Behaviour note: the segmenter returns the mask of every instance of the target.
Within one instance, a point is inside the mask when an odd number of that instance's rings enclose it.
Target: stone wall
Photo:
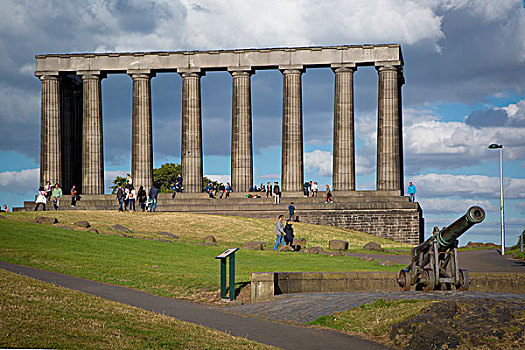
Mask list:
[[[417,245],[421,242],[424,235],[424,228],[421,210],[393,210],[386,209],[382,210],[366,210],[361,211],[349,210],[325,211],[303,211],[300,216],[301,222],[322,225],[328,225],[352,229],[359,231],[373,234],[380,237],[394,240],[400,242]]]

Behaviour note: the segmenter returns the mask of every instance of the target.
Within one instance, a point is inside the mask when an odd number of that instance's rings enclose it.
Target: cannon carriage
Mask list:
[[[397,281],[402,291],[407,291],[413,286],[418,290],[430,291],[442,289],[448,290],[455,286],[457,290],[468,290],[470,281],[467,270],[459,268],[458,255],[458,238],[469,229],[476,224],[481,223],[485,217],[485,212],[481,207],[473,206],[465,214],[450,225],[437,232],[433,232],[434,235],[421,244],[411,249],[410,255],[411,259],[411,263],[406,269],[402,269],[398,276]]]

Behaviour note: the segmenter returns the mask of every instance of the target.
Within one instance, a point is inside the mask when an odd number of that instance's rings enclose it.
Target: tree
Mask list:
[[[162,193],[171,193],[171,185],[176,183],[178,176],[182,173],[181,164],[170,163],[162,164],[160,168],[155,168],[153,171],[153,182],[156,188]],[[113,186],[109,187],[112,189],[112,193],[115,193],[117,188],[118,188],[119,184],[126,184],[126,178],[117,176],[113,181]],[[206,177],[203,176],[202,185],[203,190],[207,183],[212,181]],[[183,180],[183,188],[184,186],[184,178]]]

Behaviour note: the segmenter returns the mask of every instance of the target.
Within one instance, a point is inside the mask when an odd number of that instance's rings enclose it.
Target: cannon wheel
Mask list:
[[[466,291],[469,289],[470,281],[468,271],[464,269],[459,269],[459,285],[456,286],[456,289],[462,291]]]
[[[424,276],[427,282],[423,285],[422,290],[427,292],[429,291],[433,291],[435,288],[435,279],[434,270],[430,269],[431,268],[426,268],[424,271]]]
[[[411,286],[410,276],[410,272],[406,269],[404,269],[400,271],[398,278],[398,283],[401,289],[401,291],[409,291]]]

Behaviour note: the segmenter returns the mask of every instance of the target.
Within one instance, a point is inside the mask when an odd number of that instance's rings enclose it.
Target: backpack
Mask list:
[[[119,199],[124,197],[124,192],[122,188],[118,188],[117,191],[116,195]]]

